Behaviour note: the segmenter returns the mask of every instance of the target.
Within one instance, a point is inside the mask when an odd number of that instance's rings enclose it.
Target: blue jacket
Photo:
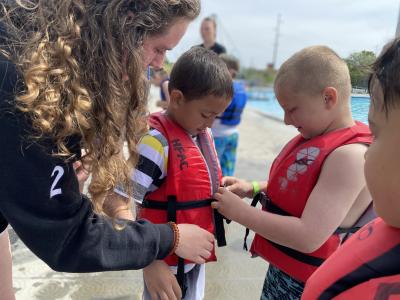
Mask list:
[[[247,101],[247,94],[244,87],[242,83],[234,81],[233,86],[234,92],[233,98],[231,104],[227,108],[221,117],[220,116],[221,124],[227,125],[234,126],[239,124],[241,120],[241,115],[243,111]]]

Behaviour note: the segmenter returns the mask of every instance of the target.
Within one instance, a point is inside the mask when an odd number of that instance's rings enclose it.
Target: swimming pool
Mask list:
[[[273,116],[283,120],[284,114],[282,109],[276,99],[273,90],[265,90],[261,91],[256,91],[258,92],[250,91],[249,94],[249,98],[248,105],[262,112]],[[353,118],[362,122],[368,125],[368,111],[369,107],[370,99],[368,95],[352,96],[351,101],[351,106]],[[262,100],[259,99],[262,98]]]

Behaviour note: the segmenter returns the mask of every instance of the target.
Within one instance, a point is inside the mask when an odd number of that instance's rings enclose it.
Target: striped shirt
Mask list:
[[[137,167],[131,174],[131,178],[133,185],[133,191],[132,198],[139,204],[141,204],[147,194],[152,192],[159,188],[164,181],[167,175],[168,157],[169,147],[167,139],[161,132],[156,129],[151,129],[141,140],[138,145],[139,159]],[[122,188],[116,187],[115,192],[125,197],[129,198],[125,191]],[[197,136],[191,138],[198,146]],[[208,127],[208,131],[211,136],[211,131]]]
[[[146,194],[154,191],[161,186],[167,174],[168,156],[169,147],[167,139],[157,129],[151,129],[141,140],[138,146],[139,158],[138,165],[131,175],[131,179],[133,184],[133,193],[132,197],[137,203],[141,204]],[[116,192],[121,195],[127,197],[129,196],[121,189],[116,187]]]

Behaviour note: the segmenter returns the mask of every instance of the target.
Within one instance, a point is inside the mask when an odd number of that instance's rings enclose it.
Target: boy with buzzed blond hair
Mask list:
[[[393,299],[399,295],[400,281],[400,170],[400,161],[399,156],[400,140],[399,136],[400,124],[400,68],[400,39],[396,39],[387,45],[372,67],[369,83],[369,88],[371,99],[368,120],[375,139],[365,157],[365,176],[368,187],[374,200],[374,206],[379,217],[362,228],[322,265],[307,282],[302,299],[307,300],[322,299]]]
[[[354,231],[353,226],[369,205],[371,201],[363,175],[364,155],[371,141],[369,127],[352,119],[349,102],[351,90],[350,76],[346,63],[330,48],[323,46],[313,46],[302,50],[295,54],[284,63],[278,72],[274,86],[276,96],[285,113],[284,124],[295,126],[299,132],[282,150],[275,160],[271,168],[268,182],[249,182],[231,177],[224,177],[224,183],[228,188],[222,188],[213,196],[219,201],[212,203],[222,214],[256,232],[251,249],[252,254],[260,256],[270,263],[263,289],[261,299],[300,299],[306,281],[322,262],[338,248],[341,242],[339,232]],[[263,210],[245,204],[240,197],[255,197],[262,200]]]

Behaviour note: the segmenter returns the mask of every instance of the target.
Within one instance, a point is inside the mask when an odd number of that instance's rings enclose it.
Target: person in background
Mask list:
[[[211,17],[207,17],[202,20],[200,31],[203,42],[203,43],[197,46],[203,47],[209,50],[211,50],[218,54],[226,53],[226,48],[222,45],[216,42],[217,25],[215,19]]]
[[[152,83],[160,88],[160,100],[157,100],[156,105],[161,108],[166,109],[168,106],[170,99],[168,88],[169,80],[169,76],[167,72],[164,69],[154,70],[154,76],[152,80]]]
[[[238,59],[230,55],[225,54],[221,54],[220,57],[226,64],[233,80],[234,95],[230,104],[221,116],[218,115],[212,126],[212,131],[222,171],[223,176],[233,176],[235,167],[237,147],[238,145],[239,134],[237,126],[240,124],[241,116],[247,101],[247,94],[244,86],[241,82],[234,80],[240,68]]]

